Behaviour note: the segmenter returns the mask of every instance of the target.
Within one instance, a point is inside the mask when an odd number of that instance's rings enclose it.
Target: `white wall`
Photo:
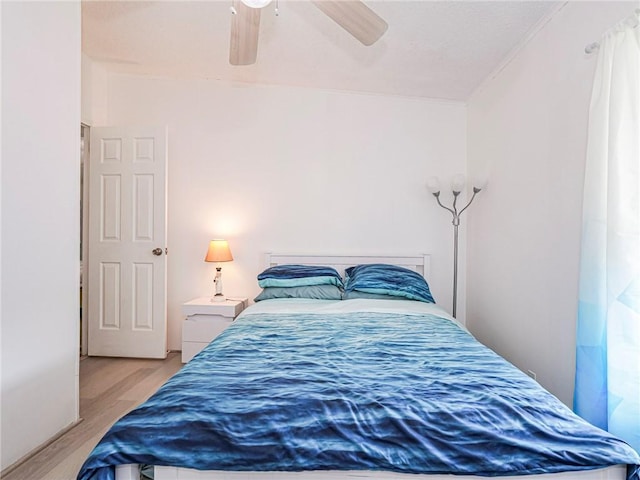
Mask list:
[[[254,297],[259,291],[255,277],[263,267],[263,254],[268,251],[312,253],[432,253],[432,282],[435,299],[449,310],[451,302],[452,227],[449,219],[425,188],[426,179],[433,174],[448,178],[466,168],[466,112],[463,104],[293,88],[237,85],[205,80],[171,80],[112,74],[109,80],[108,123],[127,125],[166,124],[169,128],[169,233],[168,282],[169,348],[180,349],[181,302],[211,293],[214,268],[203,261],[209,238],[228,238],[236,261],[223,266],[224,292],[229,295]],[[461,304],[465,301],[462,283]]]
[[[1,359],[1,470],[6,468],[77,419],[78,322],[79,220],[80,35],[80,2],[2,2],[2,182],[1,186],[2,274],[1,305],[2,338]]]
[[[106,124],[108,99],[107,90],[107,71],[101,63],[92,61],[87,55],[82,54],[81,59],[81,121],[86,125],[102,125]]]
[[[568,405],[572,405],[575,365],[575,340],[583,179],[589,102],[596,57],[584,54],[584,46],[597,40],[606,29],[632,12],[636,2],[570,2],[529,42],[506,68],[474,94],[468,103],[468,160],[470,173],[490,170],[490,184],[470,216],[468,255],[467,325],[478,338],[524,370],[536,371],[538,381]]]

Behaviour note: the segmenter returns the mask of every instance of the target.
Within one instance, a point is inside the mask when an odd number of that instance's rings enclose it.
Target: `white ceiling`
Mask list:
[[[279,0],[279,17],[274,14],[275,1],[262,10],[257,63],[250,66],[231,66],[228,60],[231,0],[201,1],[84,1],[82,5],[82,51],[94,60],[104,62],[107,69],[115,72],[188,78],[207,78],[232,81],[355,91],[464,101],[528,35],[537,24],[562,2],[547,1],[390,1],[366,0],[366,4],[388,22],[389,28],[383,37],[371,47],[363,46],[307,0]]]

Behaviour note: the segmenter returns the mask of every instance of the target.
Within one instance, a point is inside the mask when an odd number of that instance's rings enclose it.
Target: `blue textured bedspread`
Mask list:
[[[249,314],[238,320],[163,386],[153,397],[116,423],[89,456],[78,476],[79,480],[114,478],[114,464],[140,463],[178,466],[206,470],[276,471],[326,470],[384,470],[409,473],[444,473],[492,476],[546,473],[592,469],[617,464],[629,464],[628,480],[638,480],[639,456],[627,444],[586,423],[533,381],[449,320],[434,316],[370,313],[342,315]]]

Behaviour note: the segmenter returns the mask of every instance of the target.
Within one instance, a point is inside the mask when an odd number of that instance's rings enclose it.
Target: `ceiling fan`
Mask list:
[[[312,0],[313,4],[363,44],[369,46],[376,42],[386,31],[388,27],[387,23],[360,0]],[[256,63],[261,8],[269,4],[272,0],[232,0],[232,13],[229,61],[231,65],[250,65]]]

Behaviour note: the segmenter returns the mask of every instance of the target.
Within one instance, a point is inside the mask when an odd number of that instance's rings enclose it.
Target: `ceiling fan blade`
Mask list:
[[[258,38],[261,9],[248,7],[241,1],[233,0],[233,7],[236,13],[231,16],[231,28],[229,61],[231,65],[250,65],[255,63],[257,58]]]
[[[376,42],[387,30],[388,24],[372,10],[361,1],[357,0],[313,0],[313,3],[322,11],[367,47]]]

